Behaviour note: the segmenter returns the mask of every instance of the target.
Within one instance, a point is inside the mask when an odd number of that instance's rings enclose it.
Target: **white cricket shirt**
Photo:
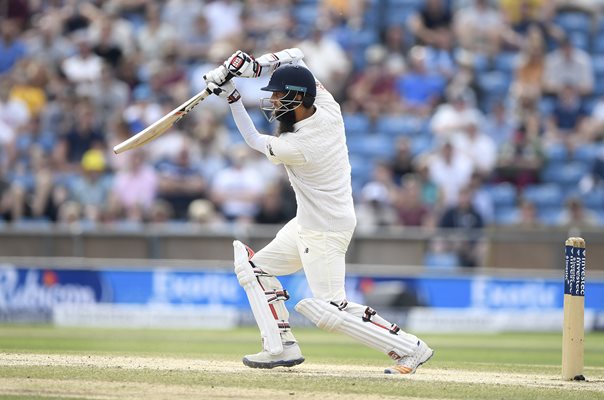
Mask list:
[[[231,109],[236,123],[246,142],[253,148],[264,153],[274,164],[284,164],[297,199],[297,219],[300,226],[309,230],[336,232],[355,229],[356,219],[353,203],[351,183],[351,167],[349,161],[343,120],[339,106],[332,96],[321,84],[317,82],[316,110],[313,115],[295,124],[293,132],[284,133],[277,137],[259,134],[253,125],[241,101],[231,104]]]
[[[304,228],[321,231],[339,231],[352,230],[356,225],[356,218],[353,203],[351,184],[351,167],[349,161],[343,120],[339,106],[330,93],[317,82],[316,110],[313,115],[294,124],[294,131],[282,134],[278,137],[271,137],[268,141],[265,153],[272,162],[284,164],[296,196],[298,206],[297,217],[299,224]],[[287,150],[281,155],[281,143],[298,150],[304,157],[289,163]]]

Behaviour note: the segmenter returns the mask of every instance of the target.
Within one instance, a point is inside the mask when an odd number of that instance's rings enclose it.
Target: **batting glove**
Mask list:
[[[203,77],[207,86],[210,82],[219,86],[223,85],[227,80],[229,73],[225,66],[221,65],[205,74]]]
[[[241,98],[240,94],[232,81],[228,81],[220,86],[213,82],[208,82],[207,86],[210,91],[222,98],[226,98],[229,104],[236,102]]]
[[[223,65],[229,73],[239,77],[250,78],[256,78],[260,75],[262,71],[262,67],[253,57],[242,51],[238,50],[230,57],[225,61]]]

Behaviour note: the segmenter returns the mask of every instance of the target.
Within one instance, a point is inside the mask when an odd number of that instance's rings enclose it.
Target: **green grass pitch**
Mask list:
[[[317,329],[299,329],[295,331],[306,359],[304,364],[290,369],[254,370],[244,367],[240,361],[242,356],[259,350],[259,338],[256,330],[251,328],[221,331],[185,330],[62,328],[42,326],[0,326],[0,399],[209,399],[255,399],[262,397],[300,399],[491,399],[604,399],[604,333],[586,334],[585,347],[585,382],[565,382],[560,379],[561,334],[520,333],[489,335],[421,335],[436,351],[434,358],[413,376],[389,376],[382,373],[384,367],[391,363],[388,358],[339,334],[322,332]]]

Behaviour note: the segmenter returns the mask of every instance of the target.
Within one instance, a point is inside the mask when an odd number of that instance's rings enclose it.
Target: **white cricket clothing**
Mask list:
[[[317,82],[316,110],[313,115],[294,124],[294,131],[285,133],[278,137],[263,135],[258,133],[240,101],[231,104],[232,113],[239,130],[250,147],[263,152],[275,164],[284,164],[295,193],[298,207],[297,212],[298,222],[302,227],[313,230],[334,232],[352,230],[356,225],[356,218],[353,203],[351,181],[351,168],[349,160],[343,121],[339,105],[322,85]]]
[[[251,261],[258,267],[269,274],[279,276],[292,274],[303,268],[310,289],[314,297],[327,301],[340,302],[346,298],[345,289],[345,255],[353,234],[353,230],[338,232],[325,232],[306,229],[298,224],[297,218],[294,218],[285,225],[271,242],[255,254]]]

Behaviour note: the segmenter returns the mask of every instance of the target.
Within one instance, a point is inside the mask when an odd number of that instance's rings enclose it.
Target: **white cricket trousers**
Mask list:
[[[255,254],[251,261],[258,267],[269,274],[277,276],[292,274],[303,268],[310,289],[315,298],[338,303],[346,298],[344,283],[345,279],[345,256],[354,231],[326,232],[305,229],[299,226],[295,217],[285,225],[271,242]]]

